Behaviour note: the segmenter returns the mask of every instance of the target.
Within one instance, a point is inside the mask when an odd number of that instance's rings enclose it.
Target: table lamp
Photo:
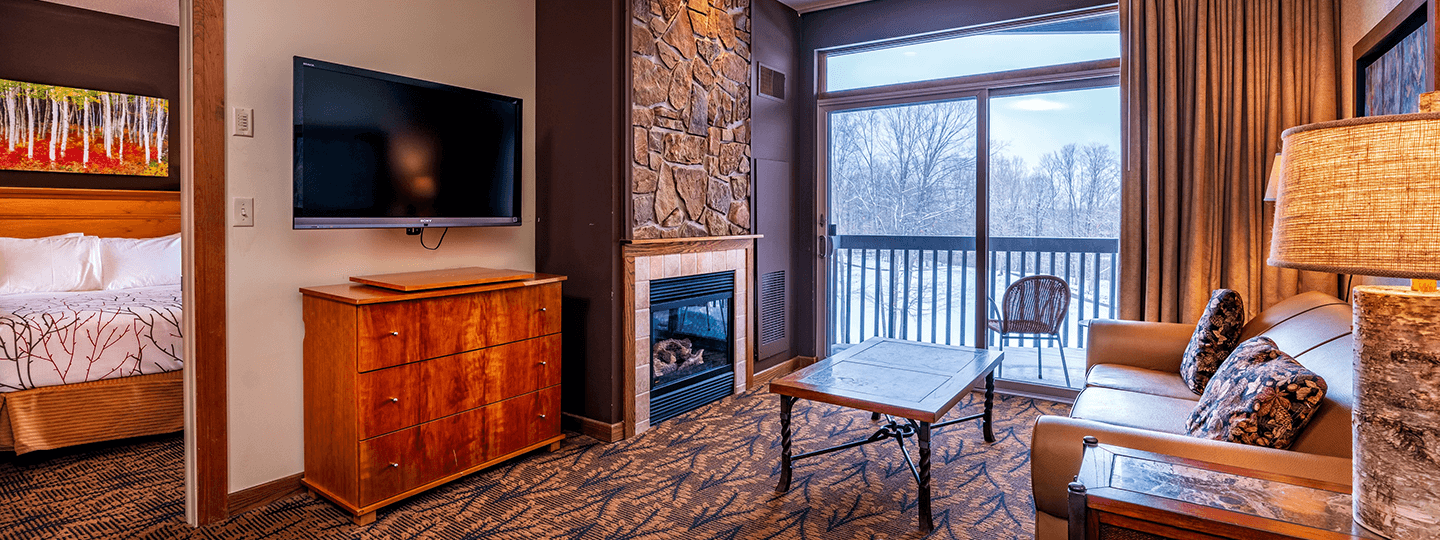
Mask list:
[[[1353,417],[1353,508],[1355,521],[1374,532],[1392,539],[1440,539],[1440,293],[1435,292],[1435,280],[1440,274],[1440,112],[1349,119],[1298,126],[1285,131],[1269,265],[1336,273],[1413,279],[1411,287],[1359,286],[1353,290],[1355,387]]]

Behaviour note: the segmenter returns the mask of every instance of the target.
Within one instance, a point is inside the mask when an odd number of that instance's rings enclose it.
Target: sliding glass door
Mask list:
[[[975,261],[976,200],[980,118],[975,95],[928,102],[837,110],[827,114],[828,243],[831,298],[830,353],[876,336],[945,343],[974,343]]]
[[[825,279],[818,304],[825,314],[821,355],[831,354],[875,336],[1007,350],[1000,378],[1015,391],[1064,394],[1083,384],[1084,350],[1089,319],[1115,316],[1120,168],[1118,17],[1113,7],[958,31],[953,37],[929,36],[894,44],[870,44],[822,53],[818,118],[820,261]]]
[[[1119,88],[1104,79],[1088,82],[1099,87],[1074,89],[1075,84],[1056,85],[1047,91],[1032,88],[1019,92],[992,92],[990,102],[988,182],[990,198],[988,228],[992,277],[987,291],[995,306],[993,316],[1004,324],[1007,316],[1031,321],[990,333],[990,344],[1007,350],[1001,379],[1031,384],[1081,388],[1084,381],[1084,357],[1089,318],[1115,318],[1118,268],[1120,181]],[[1046,276],[1050,283],[1063,284],[1064,298],[1043,287],[1010,287],[1028,276]]]

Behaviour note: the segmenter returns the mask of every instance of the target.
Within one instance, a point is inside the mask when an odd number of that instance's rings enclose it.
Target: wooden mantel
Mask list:
[[[727,236],[694,237],[638,240],[622,240],[622,254],[627,257],[670,254],[675,253],[690,253],[750,248],[755,240],[762,239],[764,235],[733,235]]]

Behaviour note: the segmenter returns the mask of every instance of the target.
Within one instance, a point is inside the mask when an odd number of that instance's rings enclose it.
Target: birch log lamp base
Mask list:
[[[1411,287],[1359,286],[1353,290],[1355,370],[1353,425],[1353,509],[1356,522],[1376,533],[1391,539],[1440,539],[1440,323],[1440,295],[1433,280],[1440,277],[1440,260],[1434,245],[1440,237],[1440,112],[1349,119],[1300,126],[1285,131],[1270,263],[1274,266],[1349,274],[1413,279]]]

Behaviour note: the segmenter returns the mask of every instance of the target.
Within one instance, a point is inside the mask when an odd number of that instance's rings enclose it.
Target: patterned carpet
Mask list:
[[[917,533],[915,482],[892,441],[799,461],[790,493],[776,498],[773,489],[778,476],[778,396],[754,390],[677,417],[636,438],[609,445],[573,433],[558,453],[535,453],[447,485],[380,512],[375,524],[356,528],[340,510],[307,494],[282,500],[204,529],[189,529],[183,522],[181,441],[178,436],[144,439],[133,444],[0,457],[0,538],[237,538],[672,539],[1029,538],[1033,536],[1033,504],[1029,492],[1028,444],[1032,422],[1039,414],[1065,414],[1067,405],[1014,397],[996,398],[997,443],[985,445],[975,421],[937,430],[934,441],[935,532],[928,536]],[[802,400],[796,405],[797,451],[813,450],[870,435],[874,428],[867,413]],[[952,415],[977,413],[983,400],[971,394]]]

